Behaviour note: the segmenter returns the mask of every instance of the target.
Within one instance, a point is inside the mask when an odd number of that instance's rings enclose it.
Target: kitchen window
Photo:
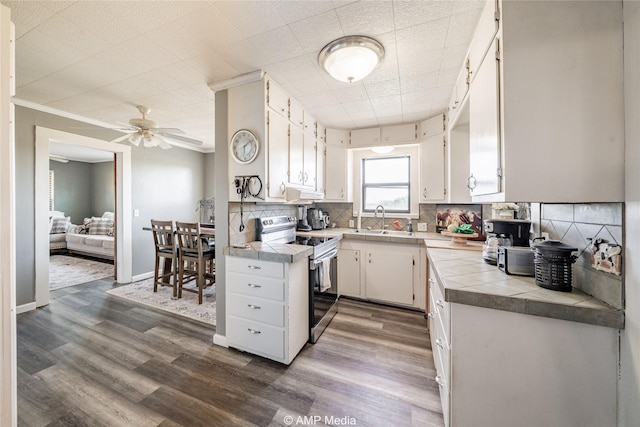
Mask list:
[[[410,184],[411,170],[411,159],[409,155],[395,156],[362,158],[362,200],[363,212],[373,213],[377,205],[382,205],[387,213],[398,213],[409,214],[411,210],[411,188]]]

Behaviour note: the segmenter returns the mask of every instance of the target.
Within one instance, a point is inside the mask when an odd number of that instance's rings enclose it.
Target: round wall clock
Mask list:
[[[250,130],[243,129],[236,132],[232,137],[230,143],[230,149],[232,157],[238,162],[242,164],[246,164],[252,162],[257,157],[259,150],[259,143],[255,135]]]

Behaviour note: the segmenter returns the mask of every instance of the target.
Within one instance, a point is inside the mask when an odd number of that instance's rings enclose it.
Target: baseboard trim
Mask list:
[[[213,338],[213,343],[220,346],[227,348],[228,348],[227,340],[226,336],[220,335],[216,333]]]
[[[149,272],[133,276],[132,277],[132,282],[135,282],[143,280],[154,277],[154,272],[152,271]]]
[[[16,307],[16,314],[20,314],[26,312],[31,311],[36,309],[36,302],[32,302],[26,304],[20,305]]]

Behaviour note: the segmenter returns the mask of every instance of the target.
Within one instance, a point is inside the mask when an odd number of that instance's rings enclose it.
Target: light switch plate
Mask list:
[[[419,223],[417,224],[418,228],[418,231],[426,232],[427,230],[427,224],[425,223]]]
[[[349,220],[349,227],[352,228],[354,227],[354,220]]]

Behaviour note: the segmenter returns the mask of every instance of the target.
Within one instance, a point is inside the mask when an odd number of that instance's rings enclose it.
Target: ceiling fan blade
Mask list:
[[[158,139],[158,146],[163,149],[168,149],[172,148],[172,145],[161,135],[158,134],[154,136]]]
[[[130,137],[131,134],[127,134],[123,135],[108,142],[115,143],[120,142],[125,140]]]
[[[180,129],[174,128],[154,128],[153,130],[156,132],[163,132],[169,134],[185,135],[185,132]]]
[[[203,142],[197,140],[168,133],[162,132],[157,132],[158,135],[162,135],[164,137],[169,140],[174,140],[178,142],[182,142],[194,145],[198,145],[199,146],[203,145]]]
[[[69,161],[69,159],[65,158],[65,157],[53,154],[50,154],[49,157],[50,160],[59,162],[64,163],[68,163]]]

